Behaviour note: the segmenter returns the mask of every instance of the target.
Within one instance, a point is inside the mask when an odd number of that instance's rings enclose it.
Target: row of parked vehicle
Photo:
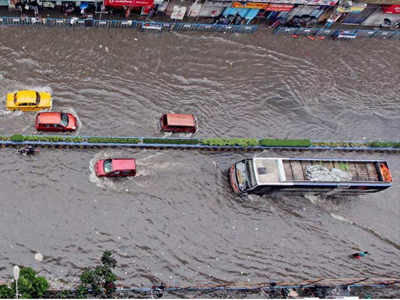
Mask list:
[[[6,99],[6,108],[11,111],[17,110],[26,112],[35,111],[48,110],[52,108],[52,101],[51,94],[47,92],[43,92],[32,90],[22,90],[12,93],[8,93]],[[40,112],[36,115],[35,122],[35,127],[37,131],[60,132],[72,132],[76,130],[78,126],[77,117],[70,113],[62,112]],[[136,166],[135,159],[131,158],[108,158],[110,159],[100,160],[95,164],[95,172],[98,177],[111,177],[136,176]],[[197,128],[196,124],[196,120],[193,114],[180,114],[168,113],[162,115],[160,119],[160,125],[161,131],[177,133],[195,133]]]

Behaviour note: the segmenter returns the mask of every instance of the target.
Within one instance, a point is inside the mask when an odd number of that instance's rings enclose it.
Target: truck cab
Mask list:
[[[238,194],[242,193],[246,193],[256,187],[256,184],[254,175],[252,159],[244,159],[232,165],[230,169],[230,180],[233,191]]]

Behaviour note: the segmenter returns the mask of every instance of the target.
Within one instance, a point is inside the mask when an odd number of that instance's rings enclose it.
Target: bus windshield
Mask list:
[[[245,191],[250,188],[254,186],[254,180],[252,180],[254,175],[252,174],[253,170],[252,166],[251,165],[251,160],[244,160],[246,161],[241,161],[237,163],[236,164],[236,174],[238,186],[241,191]]]

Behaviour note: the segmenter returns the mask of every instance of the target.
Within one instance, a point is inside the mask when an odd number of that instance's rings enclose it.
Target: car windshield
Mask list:
[[[108,173],[112,171],[112,160],[110,159],[108,159],[104,161],[104,166],[103,164],[104,170],[105,171],[103,172]]]
[[[40,96],[39,92],[36,91],[36,103],[34,104],[39,105],[40,103]]]
[[[251,164],[249,160],[245,161],[237,162],[236,167],[236,173],[238,185],[240,190],[244,191],[253,186],[252,175],[252,171]]]
[[[62,126],[67,127],[69,122],[69,119],[68,114],[64,113],[61,113],[61,124]]]

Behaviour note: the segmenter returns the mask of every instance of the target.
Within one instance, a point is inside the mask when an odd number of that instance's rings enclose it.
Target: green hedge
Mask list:
[[[367,143],[368,146],[373,147],[387,147],[400,148],[400,142],[384,142],[375,141]]]
[[[31,141],[52,142],[72,142],[79,143],[84,141],[85,140],[81,137],[75,137],[55,136],[41,136],[37,135],[29,136],[25,136],[18,134],[16,134],[10,137],[0,137],[0,140],[9,140],[15,142]]]
[[[251,139],[243,138],[232,138],[228,139],[218,138],[210,138],[208,139],[202,139],[201,142],[203,145],[218,146],[240,146],[244,147],[253,146],[257,146],[259,145],[259,141],[255,138]]]
[[[318,146],[337,147],[364,147],[368,145],[364,143],[352,142],[312,142],[312,145],[314,146]]]
[[[136,138],[115,138],[109,137],[111,138],[103,137],[89,137],[87,140],[88,143],[112,143],[131,144],[135,144],[139,143],[140,139]]]
[[[301,139],[295,140],[285,139],[260,139],[259,141],[259,145],[264,146],[271,146],[290,147],[310,147],[312,144],[310,140],[308,139]]]
[[[220,138],[192,139],[155,138],[143,138],[143,144],[185,144],[198,145],[223,146],[238,146],[247,147],[251,146],[282,147],[304,147],[317,146],[340,147],[387,147],[400,148],[400,142],[384,141],[375,141],[363,143],[357,142],[312,142],[308,139],[260,139],[258,140],[254,138]],[[0,140],[16,142],[31,141],[54,142],[67,142],[80,143],[84,142],[93,143],[102,143],[137,144],[141,142],[141,138],[119,137],[94,137],[84,138],[77,136],[50,136],[30,135],[26,136],[19,134],[15,134],[11,136],[0,136]]]
[[[356,142],[313,142],[312,145],[315,146],[339,147],[387,147],[400,148],[400,142],[380,141],[373,141],[371,142],[364,143]]]
[[[79,137],[73,137],[55,136],[24,136],[24,141],[32,141],[51,142],[73,142],[78,143],[83,142],[83,138]]]
[[[11,136],[10,139],[11,141],[16,142],[23,142],[24,140],[24,136],[20,134],[15,134]]]
[[[143,141],[144,144],[200,144],[200,140],[194,139],[183,139],[157,138],[144,138]]]

